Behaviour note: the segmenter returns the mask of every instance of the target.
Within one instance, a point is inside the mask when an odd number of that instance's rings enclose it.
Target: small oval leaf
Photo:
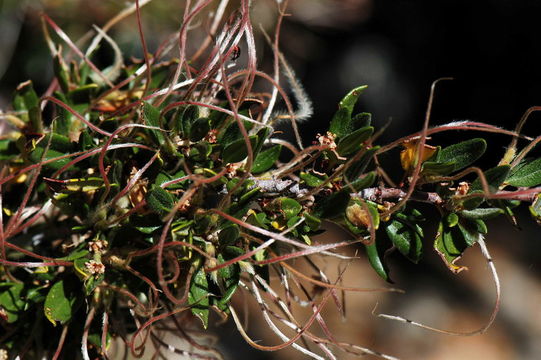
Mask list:
[[[521,163],[512,169],[509,176],[505,181],[508,184],[519,187],[529,187],[538,186],[541,182],[541,158],[533,160],[525,161]]]
[[[348,155],[357,151],[361,148],[363,142],[365,141],[372,135],[374,128],[370,126],[368,126],[356,130],[349,134],[343,137],[339,142],[336,149],[339,155],[344,156]]]
[[[389,275],[385,266],[382,260],[380,252],[378,251],[376,243],[373,243],[369,245],[365,245],[366,250],[369,262],[378,275],[386,281],[390,281]]]
[[[476,138],[468,140],[443,148],[438,154],[436,161],[441,163],[454,162],[454,168],[449,173],[462,169],[470,165],[480,158],[483,153],[485,152],[487,145],[486,141],[481,138]]]
[[[504,209],[498,208],[477,208],[472,210],[464,210],[459,212],[460,216],[467,219],[472,220],[480,219],[481,220],[486,220],[494,218],[505,213]]]
[[[200,319],[205,329],[208,327],[209,307],[210,302],[209,299],[209,291],[207,278],[204,270],[201,266],[195,273],[192,278],[190,286],[190,290],[188,296],[188,302],[191,307],[191,310],[194,315]]]
[[[251,172],[255,174],[264,172],[271,168],[278,159],[280,155],[282,146],[281,145],[277,145],[259,153],[255,159],[252,167]]]
[[[64,280],[60,280],[53,285],[50,289],[45,300],[44,307],[44,311],[46,318],[54,324],[58,321],[64,324],[70,320],[75,313],[77,308],[80,303],[78,296],[79,292],[72,283]]]
[[[422,240],[423,234],[422,229],[419,225],[406,223],[397,219],[394,219],[388,223],[385,229],[388,236],[392,242],[401,253],[416,264],[420,259],[422,255]]]
[[[222,153],[224,163],[232,163],[239,162],[243,160],[247,157],[248,153],[246,143],[244,137],[231,143],[225,147]],[[249,136],[252,149],[253,149],[257,143],[258,137],[257,135]]]
[[[154,185],[148,193],[146,197],[146,200],[149,207],[151,209],[157,213],[163,215],[168,213],[173,207],[175,202],[175,198],[167,191],[158,186]]]
[[[340,101],[338,110],[335,114],[331,122],[329,129],[330,132],[340,137],[344,136],[352,132],[353,128],[352,119],[352,115],[353,109],[357,101],[359,96],[367,87],[366,85],[355,88],[352,90]]]

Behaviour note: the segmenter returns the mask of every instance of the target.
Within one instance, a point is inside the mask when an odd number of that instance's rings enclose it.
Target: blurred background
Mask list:
[[[376,0],[292,0],[282,28],[281,47],[314,102],[315,116],[301,128],[307,143],[326,128],[341,97],[352,88],[366,83],[369,87],[360,99],[358,110],[372,112],[375,128],[390,124],[378,143],[383,144],[420,129],[425,114],[431,82],[441,77],[452,77],[456,80],[439,83],[430,120],[434,126],[458,119],[480,121],[512,129],[528,107],[541,104],[541,2],[535,0],[435,1]],[[455,337],[433,333],[411,326],[374,317],[372,310],[377,303],[377,311],[399,315],[440,328],[462,331],[478,329],[488,318],[494,302],[494,288],[486,265],[477,246],[469,249],[462,261],[470,270],[453,276],[430,249],[435,230],[430,220],[433,208],[421,208],[428,219],[426,229],[426,254],[420,265],[408,264],[401,256],[391,255],[389,260],[395,286],[405,290],[406,294],[380,293],[351,293],[346,295],[347,321],[342,321],[335,308],[328,304],[324,311],[336,338],[405,359],[539,359],[541,355],[541,281],[541,231],[525,211],[519,212],[521,232],[502,220],[490,223],[487,241],[500,274],[502,285],[502,309],[494,325],[483,336]],[[52,62],[42,34],[39,13],[45,11],[73,40],[82,37],[94,24],[102,25],[131,2],[112,0],[93,1],[71,0],[0,0],[0,109],[6,109],[17,84],[31,78],[40,93],[45,91],[52,77]],[[142,10],[145,33],[151,51],[180,26],[184,1],[154,0]],[[216,328],[226,358],[275,359],[303,359],[299,353],[291,349],[270,353],[254,351],[245,344],[231,322]],[[132,15],[109,32],[128,56],[142,56],[135,19]],[[362,256],[348,267],[343,284],[367,288],[385,286]],[[253,23],[271,32],[276,20],[276,4],[270,0],[253,2]],[[249,334],[263,344],[274,345],[281,341],[265,329],[256,302],[251,301]],[[489,138],[489,150],[484,157],[486,168],[496,165],[510,139],[499,136]],[[261,68],[271,71],[272,54],[261,37],[258,48]],[[447,133],[431,140],[433,144],[446,145],[451,141],[485,135],[462,132],[451,136]],[[524,131],[531,136],[539,135],[540,114],[533,114]],[[348,237],[335,228],[325,235],[335,240]],[[398,164],[398,151],[381,160]],[[105,66],[113,60],[105,51],[99,58]],[[336,272],[337,264],[320,264],[330,273]],[[237,298],[239,309],[245,299]]]

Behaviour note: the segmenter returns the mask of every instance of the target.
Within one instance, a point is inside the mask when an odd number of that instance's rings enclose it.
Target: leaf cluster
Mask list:
[[[400,157],[405,178],[397,185],[389,182],[377,159],[391,154],[393,146],[379,147],[369,113],[354,114],[355,103],[367,86],[356,87],[342,99],[327,131],[310,146],[300,150],[282,140],[269,123],[263,121],[267,97],[247,91],[245,85],[214,85],[211,75],[193,80],[186,70],[181,74],[187,88],[170,91],[171,80],[179,66],[178,61],[151,62],[151,76],[145,76],[138,61],[121,67],[113,79],[96,72],[89,62],[67,61],[59,51],[53,59],[57,85],[50,96],[38,96],[29,80],[17,87],[10,110],[1,117],[10,124],[10,132],[0,138],[1,185],[1,227],[0,310],[3,332],[1,344],[12,353],[27,351],[37,354],[32,344],[41,343],[45,354],[55,353],[63,329],[70,329],[69,339],[87,338],[96,354],[104,354],[112,338],[142,331],[141,322],[154,321],[179,305],[185,307],[207,328],[212,310],[225,317],[231,312],[231,302],[245,278],[270,281],[270,269],[294,258],[312,254],[329,255],[328,250],[318,250],[313,236],[324,232],[324,222],[334,222],[346,230],[355,246],[363,246],[376,274],[390,282],[390,274],[385,255],[392,249],[417,264],[430,244],[450,270],[457,273],[465,268],[456,263],[465,251],[488,233],[486,221],[503,215],[516,225],[514,209],[525,200],[535,220],[541,223],[541,201],[535,188],[541,184],[541,159],[526,158],[529,147],[508,161],[490,169],[472,168],[488,149],[486,139],[474,138],[443,147],[427,145],[414,135],[395,144],[403,147]],[[437,234],[427,234],[417,202],[430,202],[440,216]],[[92,321],[97,310],[112,319],[109,328]],[[215,74],[225,69],[203,67],[200,73]],[[100,76],[117,85],[110,87]]]

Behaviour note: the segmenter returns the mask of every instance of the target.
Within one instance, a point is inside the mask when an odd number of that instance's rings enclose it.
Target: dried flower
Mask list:
[[[93,275],[100,275],[105,273],[105,265],[100,262],[98,262],[94,260],[90,260],[84,264],[89,273]]]

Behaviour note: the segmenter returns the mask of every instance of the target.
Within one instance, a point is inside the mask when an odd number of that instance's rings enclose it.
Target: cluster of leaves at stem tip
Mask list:
[[[92,67],[91,61],[68,61],[59,50],[54,55],[54,69],[57,83],[51,94],[38,97],[30,80],[19,84],[10,109],[0,115],[10,128],[0,138],[1,183],[0,344],[11,354],[36,351],[66,351],[83,336],[94,352],[104,354],[113,337],[141,331],[161,316],[182,306],[207,328],[211,309],[227,317],[233,296],[239,291],[243,276],[269,281],[269,265],[279,266],[291,257],[328,254],[329,250],[352,243],[365,248],[370,264],[381,278],[390,280],[383,254],[392,247],[414,263],[420,262],[428,241],[453,273],[464,269],[456,263],[466,249],[482,239],[487,232],[486,220],[502,215],[516,223],[512,210],[522,201],[529,201],[532,217],[541,220],[541,203],[535,187],[541,184],[541,159],[525,158],[536,140],[520,152],[515,148],[519,134],[512,131],[513,143],[499,165],[482,171],[471,167],[483,154],[488,146],[483,138],[472,138],[443,148],[426,144],[427,135],[454,129],[492,131],[496,128],[477,123],[454,123],[415,134],[383,147],[376,145],[370,114],[354,112],[354,106],[366,86],[355,88],[342,99],[328,129],[311,146],[301,149],[281,138],[269,123],[262,122],[268,101],[250,88],[240,74],[227,75],[229,84],[207,81],[225,70],[224,59],[214,67],[188,75],[185,71],[177,80],[187,86],[170,90],[171,80],[180,60],[134,62],[120,67],[113,76]],[[326,220],[338,224],[350,233],[352,241],[319,248],[311,242]],[[375,160],[398,146],[405,179],[398,185],[391,184]],[[416,201],[430,202],[442,216],[435,236],[423,232],[423,216],[416,206]],[[97,312],[104,312],[110,326],[92,320]],[[65,329],[69,330],[64,346],[58,343]],[[472,181],[463,180],[470,172],[478,177]],[[139,71],[144,63],[152,72]]]

